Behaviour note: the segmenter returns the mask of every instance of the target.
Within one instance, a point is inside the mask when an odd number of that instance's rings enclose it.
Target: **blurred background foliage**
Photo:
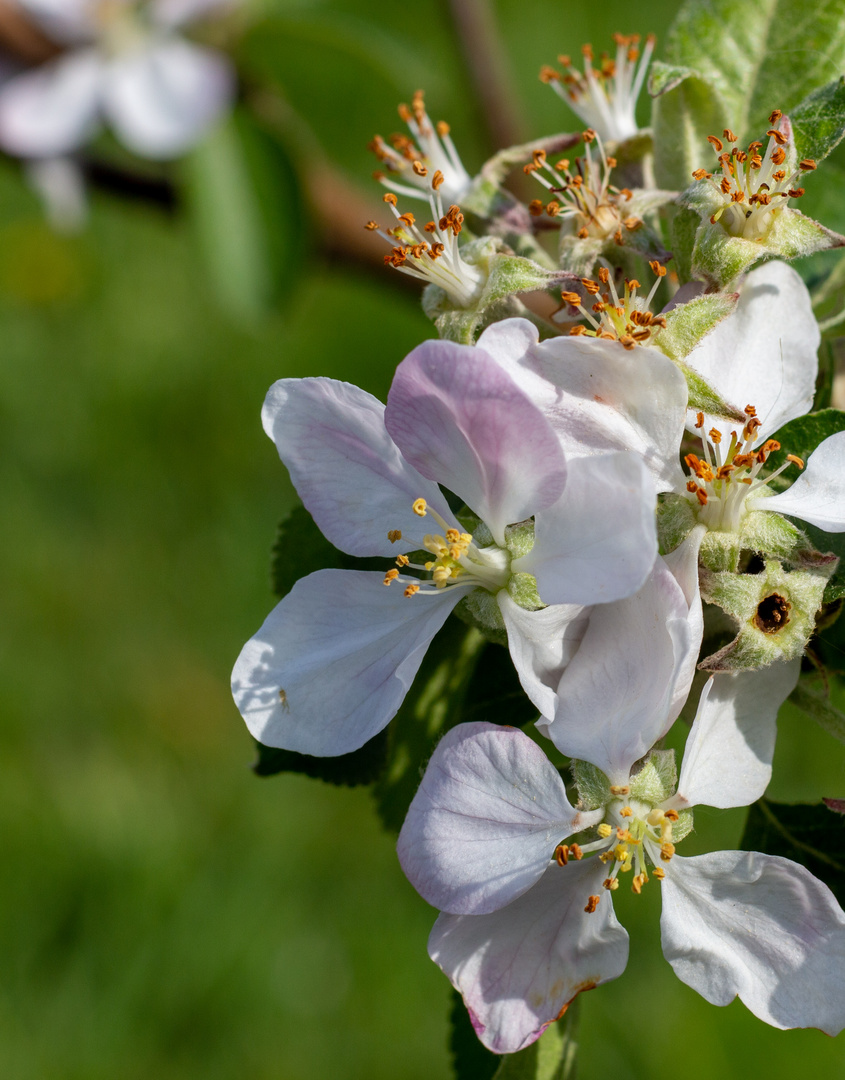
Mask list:
[[[348,379],[383,397],[401,356],[431,332],[413,289],[383,268],[360,225],[382,205],[366,143],[399,127],[394,106],[423,85],[434,118],[447,118],[468,169],[473,173],[504,131],[524,140],[577,125],[537,75],[540,66],[590,40],[603,49],[613,30],[665,33],[676,5],[665,0],[633,15],[629,4],[608,0],[599,14],[551,0],[500,0],[494,5],[504,54],[493,63],[505,104],[488,125],[448,3],[420,0],[412,7],[362,0],[268,0],[254,4],[230,42],[243,82],[237,114],[182,163],[167,167],[139,165],[104,140],[91,157],[91,214],[87,231],[70,237],[51,233],[15,162],[0,165],[0,415],[3,559],[0,798],[0,1075],[18,1080],[345,1078],[447,1078],[449,985],[425,954],[433,913],[405,881],[366,790],[337,789],[292,774],[259,780],[248,769],[255,751],[228,693],[229,670],[240,648],[270,609],[269,554],[278,521],[295,497],[258,417],[264,393],[275,378],[319,374]],[[658,889],[618,906],[632,937],[632,962],[624,978],[582,999],[580,1075],[648,1076],[654,1080],[839,1074],[845,1044],[814,1032],[773,1032],[738,1004],[716,1010],[675,979],[658,948]],[[789,712],[782,723],[771,798],[788,802],[845,795],[845,750]],[[738,843],[745,812],[698,811],[689,853]]]

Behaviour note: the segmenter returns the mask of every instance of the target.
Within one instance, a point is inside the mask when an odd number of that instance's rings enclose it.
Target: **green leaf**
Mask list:
[[[841,904],[845,902],[845,820],[835,815],[823,804],[803,804],[791,805],[776,803],[761,799],[750,807],[745,829],[740,845],[742,849],[785,857],[804,866],[830,888]]]
[[[424,767],[441,736],[464,719],[463,707],[473,670],[485,644],[482,633],[451,616],[433,640],[405,701],[389,727],[389,765],[374,789],[378,812],[386,828],[398,832],[420,781]]]
[[[299,579],[319,570],[329,568],[371,570],[384,570],[389,568],[389,560],[378,558],[356,558],[336,549],[322,534],[308,511],[301,504],[296,506],[280,524],[272,554],[271,577],[273,592],[279,598],[286,596]]]
[[[845,412],[832,407],[807,414],[790,421],[775,433],[773,438],[781,444],[781,449],[770,454],[766,462],[773,471],[784,463],[788,454],[796,455],[806,462],[809,457],[822,441],[834,434],[845,430]],[[797,471],[774,482],[773,487],[777,486],[780,490],[784,490],[791,485],[797,475]]]
[[[845,715],[831,703],[829,696],[820,682],[810,686],[806,678],[802,678],[790,696],[789,700],[800,709],[818,723],[820,727],[833,737],[841,742],[845,742]]]
[[[541,1038],[518,1053],[506,1055],[494,1076],[494,1080],[574,1080],[577,1062],[577,1045],[576,1036],[578,1005],[577,998],[568,1008],[562,1018],[548,1027]]]
[[[776,108],[790,115],[822,82],[838,78],[845,66],[845,0],[822,0],[810,6],[802,0],[757,0],[752,17],[746,7],[731,0],[686,0],[677,14],[667,42],[666,58],[669,64],[691,68],[714,89],[725,116],[725,126],[732,128],[742,140],[760,137],[766,129],[768,115]],[[721,129],[711,133],[721,136]]]
[[[808,95],[790,114],[795,142],[796,155],[799,159],[810,158],[820,162],[839,144],[845,135],[845,77],[840,77]]]
[[[307,218],[297,175],[284,146],[262,129],[245,111],[238,110],[224,123],[218,126],[186,159],[184,168],[191,215],[212,283],[222,306],[238,321],[248,324],[256,323],[288,295],[301,270],[306,244],[305,225]]]
[[[652,66],[648,92],[655,98],[653,105],[653,124],[655,180],[659,187],[680,190],[684,189],[691,183],[693,170],[711,164],[710,148],[706,140],[708,134],[720,133],[727,124],[726,114],[711,84],[692,69],[655,62]]]
[[[268,777],[284,772],[298,773],[336,785],[347,786],[365,785],[374,782],[383,771],[387,762],[388,734],[386,729],[372,738],[359,749],[350,753],[333,757],[318,757],[266,746],[257,742],[258,757],[252,767],[257,776]]]
[[[455,1080],[492,1080],[502,1060],[500,1056],[492,1053],[478,1039],[460,993],[453,988],[450,999],[449,1020],[450,1024],[449,1043]]]

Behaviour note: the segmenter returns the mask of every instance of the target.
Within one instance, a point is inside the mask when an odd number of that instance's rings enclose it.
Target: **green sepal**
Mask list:
[[[539,595],[536,578],[531,574],[520,572],[512,575],[507,587],[507,591],[513,600],[523,609],[533,611],[539,610],[546,606]]]
[[[698,522],[694,509],[687,498],[673,492],[662,495],[658,504],[656,518],[659,549],[662,556],[675,550],[686,538]]]
[[[757,669],[778,661],[787,661],[801,655],[815,628],[815,619],[823,600],[824,589],[839,560],[819,556],[814,564],[807,560],[804,568],[788,571],[776,560],[768,560],[761,574],[740,574],[727,571],[713,572],[703,568],[700,574],[702,599],[719,606],[738,623],[738,634],[731,642],[698,664],[702,670],[715,672]]]
[[[457,603],[453,613],[458,619],[477,630],[489,641],[503,645],[507,645],[507,633],[503,617],[495,595],[484,589],[476,588],[471,591]]]
[[[800,864],[828,886],[841,904],[845,903],[845,818],[833,813],[823,804],[781,804],[762,799],[750,807],[745,829],[739,845],[741,849],[779,856]]]
[[[570,764],[572,775],[578,794],[578,809],[588,811],[594,810],[607,806],[614,798],[610,789],[611,785],[606,775],[593,764],[579,759],[573,759]]]
[[[716,325],[733,312],[738,301],[739,293],[720,293],[703,294],[677,306],[665,313],[666,325],[654,338],[654,344],[671,359],[678,362],[683,360]],[[713,415],[739,421],[745,421],[745,414],[735,407],[726,404],[701,376],[686,365],[678,363],[686,377],[690,393],[689,408],[706,412]]]
[[[821,251],[845,246],[845,238],[804,215],[799,211],[788,206],[772,211],[772,222],[765,236],[753,241],[731,235],[717,222],[712,224],[707,221],[700,226],[696,236],[692,259],[692,275],[712,287],[725,289],[761,259],[767,257],[789,260]]]
[[[644,761],[638,771],[630,779],[630,797],[655,805],[664,802],[676,792],[678,777],[674,750],[653,750]]]
[[[578,1001],[576,996],[568,1005],[560,1018],[548,1026],[541,1037],[522,1050],[512,1054],[504,1055],[492,1080],[575,1080],[578,1044],[575,1037],[578,1012]],[[465,1080],[480,1080],[480,1078],[472,1077]]]

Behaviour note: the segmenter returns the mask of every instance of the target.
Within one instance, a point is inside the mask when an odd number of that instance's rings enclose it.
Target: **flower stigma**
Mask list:
[[[417,516],[424,517],[430,514],[442,528],[443,534],[424,534],[421,547],[435,557],[422,563],[413,562],[404,554],[397,557],[394,568],[387,571],[383,584],[388,587],[396,580],[405,585],[404,596],[409,597],[419,594],[432,593],[456,584],[473,586],[494,593],[506,587],[511,579],[511,552],[494,544],[479,547],[473,540],[473,535],[449,525],[424,499],[416,499],[412,508]],[[401,571],[412,570],[431,575],[424,580]],[[402,537],[400,530],[392,530],[387,534],[391,542]]]
[[[532,161],[523,166],[523,171],[541,183],[555,198],[544,204],[542,200],[536,199],[529,203],[529,210],[534,217],[547,216],[568,223],[579,239],[613,240],[619,247],[625,243],[624,232],[632,232],[642,227],[642,218],[624,213],[624,204],[633,197],[632,191],[626,188],[620,189],[610,184],[611,171],[617,164],[616,158],[606,155],[602,140],[595,129],[589,128],[582,133],[586,153],[572,162],[565,157],[551,165],[544,149],[538,149],[533,152]],[[592,142],[596,143],[596,154],[591,149]]]
[[[640,284],[636,279],[625,279],[623,292],[620,297],[608,267],[601,267],[598,272],[599,282],[583,277],[580,282],[588,294],[597,298],[589,311],[577,292],[563,291],[560,296],[566,305],[552,317],[555,322],[564,322],[569,306],[577,308],[583,318],[589,322],[589,328],[580,324],[569,328],[570,336],[588,336],[618,341],[629,351],[637,345],[654,345],[653,339],[667,324],[665,316],[653,314],[649,308],[662,279],[666,274],[666,268],[655,260],[648,264],[657,278],[646,298],[638,295]]]
[[[695,180],[706,181],[720,197],[722,205],[710,218],[711,224],[719,223],[730,235],[753,241],[762,241],[771,227],[774,217],[787,203],[789,198],[800,198],[806,191],[798,183],[805,173],[815,170],[817,162],[808,158],[801,160],[793,170],[787,160],[789,142],[788,123],[779,109],[770,114],[769,141],[764,154],[759,154],[764,144],[759,141],[751,142],[745,152],[736,146],[737,136],[729,129],[724,129],[722,139],[714,135],[707,136],[720,162],[720,171],[714,174],[702,168],[692,173]]]
[[[761,426],[754,406],[748,405],[744,411],[747,419],[740,435],[732,430],[728,444],[723,454],[723,435],[716,427],[704,433],[704,413],[698,412],[695,426],[701,433],[703,459],[692,453],[685,455],[684,461],[691,474],[686,486],[686,496],[696,511],[698,520],[712,530],[730,532],[736,532],[746,512],[746,499],[766,486],[792,464],[803,470],[803,459],[788,453],[786,462],[765,478],[758,478],[770,454],[781,449],[780,443],[773,439],[766,440],[757,450],[753,449],[757,429]]]
[[[644,82],[656,40],[654,35],[648,35],[641,55],[639,49],[640,35],[613,34],[616,50],[615,59],[602,51],[598,68],[593,67],[594,53],[591,44],[584,45],[581,51],[584,58],[584,74],[575,68],[569,55],[558,56],[563,72],[545,65],[540,72],[540,80],[552,86],[554,90],[588,126],[595,129],[606,141],[623,141],[635,135],[639,129],[635,117],[636,102]]]

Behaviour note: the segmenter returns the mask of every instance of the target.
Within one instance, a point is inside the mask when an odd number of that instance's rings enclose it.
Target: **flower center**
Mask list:
[[[588,44],[582,47],[584,62],[584,74],[575,69],[569,56],[562,55],[557,58],[563,69],[563,73],[545,65],[540,71],[540,80],[552,86],[556,92],[588,126],[597,130],[606,140],[621,141],[632,137],[638,130],[635,113],[636,102],[644,81],[656,39],[652,34],[648,36],[641,57],[639,49],[640,36],[615,33],[614,38],[617,47],[615,59],[605,52],[601,54],[599,68],[593,67],[594,55],[592,46]]]
[[[532,161],[523,167],[525,174],[533,176],[556,197],[544,205],[540,198],[529,203],[529,210],[534,217],[547,216],[567,222],[580,239],[594,238],[604,240],[612,238],[617,245],[624,245],[624,232],[635,231],[644,225],[640,218],[625,213],[623,204],[632,198],[633,193],[627,188],[619,189],[610,184],[610,173],[617,163],[615,158],[606,155],[601,139],[594,129],[587,129],[583,134],[586,155],[575,159],[574,164],[564,157],[551,166],[544,149],[534,150]],[[590,144],[597,142],[597,154],[593,154]]]
[[[785,464],[763,479],[757,478],[770,454],[781,449],[780,443],[772,439],[766,441],[756,451],[753,447],[757,430],[761,425],[754,407],[750,405],[744,409],[747,419],[740,436],[733,430],[726,451],[722,453],[723,434],[715,427],[706,436],[703,431],[704,415],[698,412],[696,426],[701,432],[703,459],[694,454],[687,454],[684,461],[691,474],[686,486],[688,497],[697,510],[698,519],[711,530],[735,532],[746,512],[745,505],[747,497],[765,487],[792,463],[803,469],[805,463],[798,457],[789,453]]]
[[[623,294],[620,298],[608,267],[599,268],[599,282],[586,278],[581,278],[581,284],[589,295],[597,297],[589,312],[577,292],[562,291],[561,296],[566,306],[552,317],[555,322],[565,321],[569,306],[575,307],[590,324],[590,328],[580,325],[572,326],[569,331],[570,337],[583,335],[619,341],[628,351],[638,345],[654,344],[651,340],[666,324],[666,317],[652,315],[650,305],[661,280],[666,274],[666,268],[655,260],[648,264],[657,277],[647,297],[637,296],[640,283],[635,279],[625,279]]]
[[[603,883],[604,890],[612,892],[619,888],[620,875],[631,873],[631,891],[638,895],[650,879],[648,869],[651,865],[651,875],[660,880],[666,875],[662,863],[668,863],[675,854],[672,832],[673,826],[679,819],[678,811],[664,810],[633,798],[623,797],[614,800],[606,806],[605,819],[597,828],[598,840],[582,846],[561,844],[555,849],[554,856],[559,865],[565,865],[569,858],[581,859],[584,855],[597,852],[599,860],[610,869]],[[598,907],[601,897],[597,895],[589,895],[585,909],[586,913],[593,913]]]
[[[436,557],[421,564],[411,562],[407,555],[398,555],[395,567],[387,571],[383,584],[389,586],[396,580],[405,585],[404,594],[408,598],[426,592],[430,593],[457,584],[482,588],[492,593],[506,587],[511,577],[511,553],[495,544],[479,548],[473,541],[473,536],[448,525],[438,513],[421,498],[413,503],[413,511],[421,517],[431,514],[443,530],[443,534],[427,534],[423,537],[421,547]],[[388,537],[393,543],[402,538],[401,530],[390,530]],[[402,571],[413,570],[431,576],[424,578]]]
[[[403,195],[415,198],[428,198],[428,186],[425,180],[426,172],[439,172],[443,178],[444,197],[454,202],[464,196],[471,185],[471,178],[464,167],[451,138],[449,125],[443,121],[433,125],[425,109],[423,91],[416,91],[411,106],[402,103],[398,109],[400,117],[410,130],[413,138],[403,134],[391,134],[389,144],[379,135],[375,136],[369,147],[391,176],[377,171],[373,177]],[[394,183],[394,176],[408,182],[402,185]]]
[[[762,240],[769,231],[775,214],[786,205],[789,198],[798,198],[804,194],[804,188],[795,184],[804,174],[817,168],[814,159],[803,159],[793,171],[786,167],[788,135],[781,130],[782,113],[776,109],[768,118],[773,127],[767,132],[769,142],[764,155],[759,155],[764,143],[758,141],[750,143],[746,152],[734,145],[727,151],[724,143],[735,144],[738,138],[729,128],[723,131],[723,140],[713,135],[707,137],[717,155],[722,170],[714,175],[701,168],[692,173],[695,179],[708,181],[721,197],[723,204],[710,218],[711,224],[719,222],[730,235],[749,240]]]
[[[468,263],[461,257],[458,239],[463,227],[464,216],[458,206],[454,204],[444,211],[439,189],[444,185],[443,173],[437,170],[430,181],[429,202],[434,219],[425,224],[422,231],[417,226],[415,217],[411,212],[399,213],[397,196],[393,192],[383,195],[383,201],[389,206],[398,223],[396,227],[384,230],[373,220],[365,225],[368,230],[376,231],[393,246],[390,254],[385,256],[385,263],[407,274],[442,288],[456,307],[469,308],[479,299],[487,276],[480,267]],[[419,162],[415,162],[415,171],[419,165],[419,176],[426,177],[429,170]]]

